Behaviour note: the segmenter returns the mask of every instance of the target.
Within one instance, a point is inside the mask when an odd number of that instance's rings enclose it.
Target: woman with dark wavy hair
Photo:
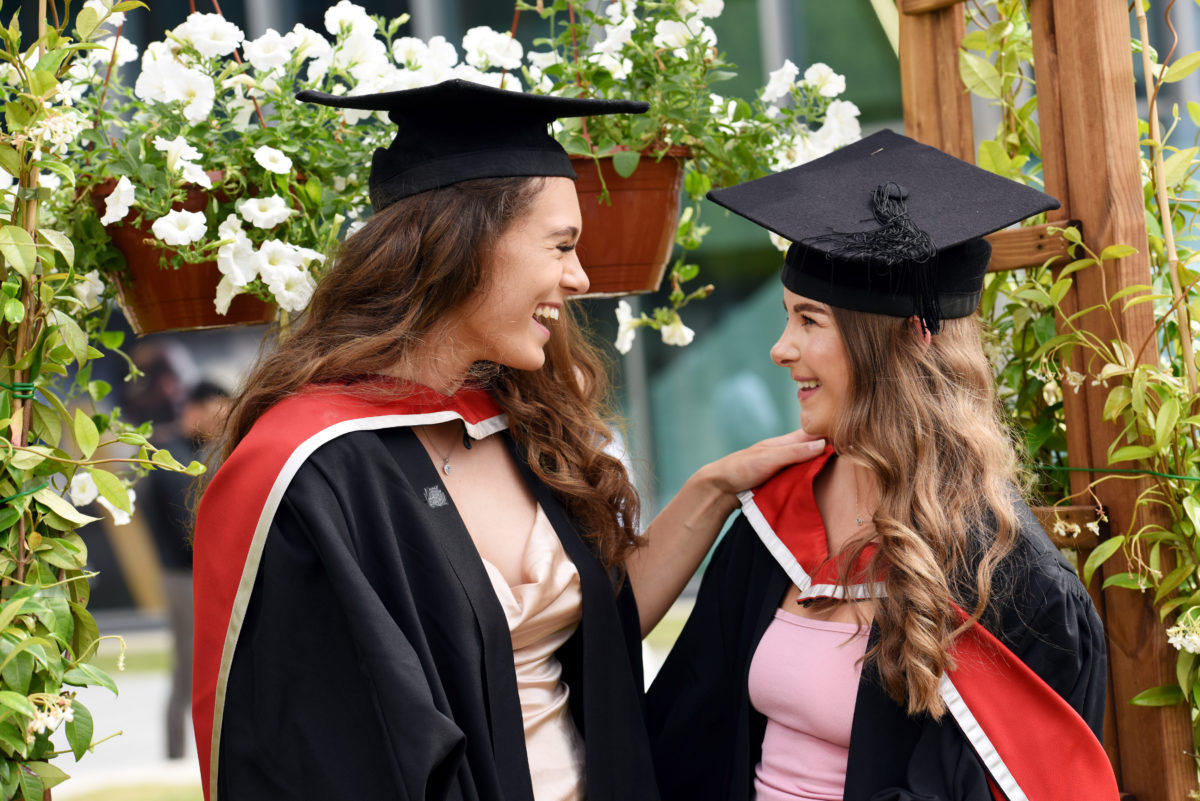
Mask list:
[[[401,128],[390,149],[376,151],[370,179],[374,215],[343,243],[302,320],[252,371],[229,416],[222,466],[206,489],[198,514],[195,542],[197,620],[194,716],[207,800],[377,798],[548,801],[657,798],[642,710],[641,636],[660,618],[707,550],[741,490],[820,450],[794,435],[758,446],[703,468],[640,537],[638,498],[622,463],[605,450],[612,437],[600,410],[607,389],[602,361],[573,324],[569,300],[589,287],[575,252],[581,224],[570,161],[546,131],[554,118],[645,110],[642,104],[531,97],[454,81],[425,89],[351,98],[301,93],[314,102],[388,111]]]
[[[783,470],[764,485],[741,494],[742,512],[711,561],[690,620],[652,687],[648,699],[652,742],[663,801],[990,801],[994,799],[1116,799],[1112,770],[1100,744],[1105,702],[1104,634],[1087,592],[1021,500],[1018,465],[1010,435],[1002,422],[975,315],[991,250],[983,235],[1058,204],[1052,197],[983,171],[886,130],[807,165],[709,195],[713,200],[792,241],[782,273],[786,325],[770,356],[797,381],[803,429],[830,442],[822,457]]]

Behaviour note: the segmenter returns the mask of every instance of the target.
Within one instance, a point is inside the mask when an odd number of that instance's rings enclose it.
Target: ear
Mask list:
[[[931,333],[924,325],[918,316],[914,315],[907,320],[914,330],[920,340],[927,349],[931,343]]]

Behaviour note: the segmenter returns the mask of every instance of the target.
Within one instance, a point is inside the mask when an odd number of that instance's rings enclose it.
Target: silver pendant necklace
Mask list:
[[[450,460],[454,450],[454,441],[452,440],[450,447],[447,453],[443,454],[435,447],[431,435],[430,437],[427,431],[424,440],[429,447],[442,461],[442,472],[446,475],[451,474],[451,467]],[[420,435],[420,429],[418,429],[418,435]],[[465,433],[464,435],[464,443],[465,441]]]

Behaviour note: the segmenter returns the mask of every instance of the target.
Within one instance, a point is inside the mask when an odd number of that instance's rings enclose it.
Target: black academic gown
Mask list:
[[[474,545],[426,453],[409,426],[343,433],[317,448],[296,470],[270,523],[222,695],[217,692],[219,769],[208,801],[279,799],[442,799],[457,801],[533,801],[507,621]],[[585,742],[587,797],[594,800],[656,799],[643,715],[639,627],[636,606],[627,584],[618,589],[551,492],[522,465],[525,477],[580,574],[583,597],[582,620],[575,634],[557,653],[570,694],[570,711]]]
[[[704,577],[694,611],[647,696],[652,744],[663,801],[746,801],[754,797],[754,771],[760,759],[766,718],[754,709],[748,698],[748,675],[752,657],[791,581],[744,517],[739,517],[718,547]],[[1105,698],[1105,653],[1102,626],[1087,594],[1073,571],[1052,546],[1027,507],[1021,506],[1022,533],[1015,551],[1003,561],[994,583],[995,612],[984,619],[987,628],[1073,707],[1099,739],[1102,730]],[[909,716],[884,690],[870,662],[864,666],[855,703],[847,768],[845,801],[993,801],[985,768],[949,714],[938,723],[927,715]],[[963,608],[973,608],[973,598],[959,599]],[[872,626],[870,643],[878,637],[878,626]]]

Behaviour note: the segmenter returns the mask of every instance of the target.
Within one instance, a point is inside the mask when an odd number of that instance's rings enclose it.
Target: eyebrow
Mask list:
[[[797,301],[791,308],[792,313],[813,312],[828,315],[829,313],[828,308],[822,305],[809,301]],[[784,304],[785,312],[787,309],[786,303]]]
[[[563,236],[568,236],[572,238],[578,237],[579,233],[579,229],[574,226],[565,226],[547,234],[547,238],[557,238]]]

